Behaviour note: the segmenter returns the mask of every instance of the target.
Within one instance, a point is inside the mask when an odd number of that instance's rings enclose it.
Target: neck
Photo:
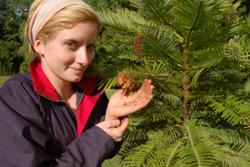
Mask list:
[[[67,101],[73,96],[74,92],[73,87],[72,89],[72,84],[67,84],[67,85],[63,83],[58,83],[60,84],[55,83],[55,84],[52,83],[55,88],[57,92],[61,98],[62,99],[66,101]]]
[[[42,64],[42,67],[45,74],[48,78],[51,83],[57,92],[58,94],[61,98],[62,99],[67,101],[67,100],[71,98],[74,93],[74,91],[72,87],[72,83],[64,80],[60,78],[51,72],[46,65],[45,66],[43,62]]]

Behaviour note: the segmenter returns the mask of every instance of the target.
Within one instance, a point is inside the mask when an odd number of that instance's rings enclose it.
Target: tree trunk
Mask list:
[[[183,53],[182,51],[183,57],[183,63],[182,80],[182,85],[183,91],[182,104],[183,120],[184,121],[183,123],[185,126],[189,118],[190,114],[189,108],[190,106],[190,99],[191,95],[190,88],[189,65],[189,49],[187,45],[185,44],[182,45]]]

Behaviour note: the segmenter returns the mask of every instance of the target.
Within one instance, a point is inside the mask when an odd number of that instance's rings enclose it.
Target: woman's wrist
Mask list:
[[[118,119],[120,118],[113,113],[116,113],[112,111],[112,108],[111,110],[108,106],[107,109],[105,117],[105,120],[113,120]]]

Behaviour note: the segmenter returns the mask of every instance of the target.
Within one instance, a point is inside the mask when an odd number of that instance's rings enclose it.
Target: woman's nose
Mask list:
[[[88,55],[91,53],[89,53],[87,48],[85,47],[83,47],[79,49],[77,53],[76,60],[78,63],[85,65],[87,65],[91,63],[91,55]]]

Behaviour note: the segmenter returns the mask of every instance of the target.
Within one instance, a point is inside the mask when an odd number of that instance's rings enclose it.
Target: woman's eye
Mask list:
[[[74,42],[67,42],[66,44],[68,48],[72,50],[76,50],[77,48],[77,44]]]
[[[89,51],[94,51],[95,49],[95,45],[90,45],[87,47]]]

